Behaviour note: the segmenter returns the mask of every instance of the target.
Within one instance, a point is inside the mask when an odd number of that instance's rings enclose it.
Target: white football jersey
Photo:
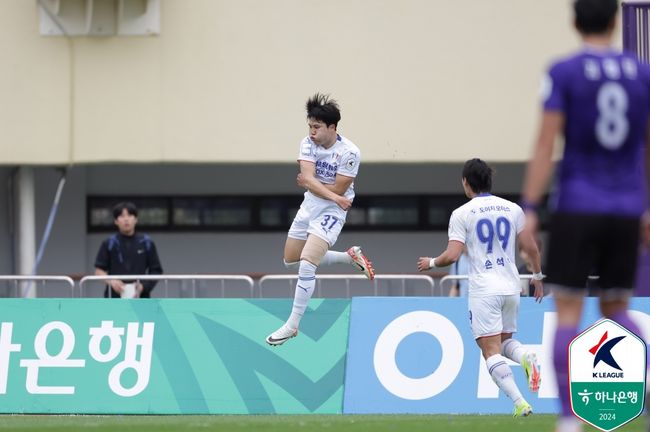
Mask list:
[[[517,235],[524,229],[525,217],[521,207],[514,203],[496,196],[488,194],[483,194],[475,197],[452,213],[448,230],[449,240],[460,241],[466,245],[470,262],[469,267],[469,295],[474,296],[503,295],[518,294],[521,289],[520,281],[515,259],[516,243]]]
[[[358,172],[360,161],[360,150],[355,144],[341,135],[337,135],[337,140],[330,148],[326,149],[321,146],[316,145],[309,137],[305,137],[300,144],[300,149],[298,160],[310,161],[315,163],[315,171],[316,177],[322,184],[334,184],[337,174],[355,178]],[[354,183],[353,182],[343,196],[351,200],[355,197],[354,188]],[[312,197],[311,193],[308,190],[305,194],[305,198]]]

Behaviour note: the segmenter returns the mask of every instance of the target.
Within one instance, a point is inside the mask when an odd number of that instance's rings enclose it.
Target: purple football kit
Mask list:
[[[629,55],[609,49],[605,50],[586,47],[581,51],[556,63],[551,67],[544,84],[544,109],[546,113],[561,112],[564,119],[564,146],[563,159],[558,168],[557,187],[550,200],[553,212],[550,228],[547,267],[547,282],[557,288],[584,293],[588,275],[599,275],[598,286],[602,298],[625,298],[634,288],[639,236],[639,220],[647,205],[644,160],[650,104],[650,68]],[[567,346],[576,334],[577,328],[558,325],[553,344],[553,356],[558,390],[562,400],[562,417],[571,417],[568,385]],[[624,310],[611,318],[633,331],[639,330]]]
[[[646,207],[645,179],[643,156],[650,105],[650,67],[637,61],[633,56],[611,50],[603,51],[586,48],[580,52],[556,63],[551,67],[545,84],[546,98],[544,102],[544,111],[561,111],[565,117],[565,146],[563,159],[559,167],[557,192],[552,201],[556,211],[562,212],[634,216],[640,216]]]
[[[547,282],[580,290],[585,289],[587,277],[594,274],[600,276],[598,283],[600,289],[632,289],[634,281],[639,232],[639,219],[646,207],[646,174],[644,168],[644,156],[648,120],[650,113],[650,68],[629,55],[615,51],[586,47],[579,52],[552,65],[544,83],[544,109],[546,113],[560,112],[564,118],[564,148],[563,159],[559,165],[556,188],[550,200],[552,211],[547,266]]]

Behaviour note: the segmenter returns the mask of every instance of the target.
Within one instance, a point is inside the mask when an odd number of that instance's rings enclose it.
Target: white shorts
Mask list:
[[[468,301],[469,317],[471,330],[475,339],[482,337],[497,335],[503,333],[515,333],[517,330],[517,322],[520,299],[520,294],[508,295],[497,295],[482,297],[474,297],[470,294]]]
[[[313,197],[303,201],[300,208],[293,221],[288,233],[288,237],[302,240],[306,240],[309,234],[315,235],[327,241],[330,247],[334,245],[344,225],[347,213],[332,201]]]

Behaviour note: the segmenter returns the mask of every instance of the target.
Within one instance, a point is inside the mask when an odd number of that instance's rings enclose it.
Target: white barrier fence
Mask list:
[[[466,280],[469,278],[468,275],[447,275],[440,279],[439,285],[441,289],[441,294],[445,284],[449,281],[453,281]],[[533,274],[520,274],[519,276],[522,281],[525,280],[531,281]],[[600,277],[596,275],[591,275],[587,277],[589,281],[597,281]],[[528,291],[522,289],[522,295],[528,296]]]
[[[142,281],[151,280],[160,281],[154,291],[156,297],[198,297],[199,283],[208,297],[226,297],[226,294],[235,294],[234,297],[268,297],[273,282],[280,282],[282,290],[280,297],[293,297],[297,275],[279,274],[262,276],[256,284],[254,279],[245,275],[228,275],[165,274],[161,275],[111,275],[101,276],[91,275],[81,278],[77,284],[68,276],[28,276],[10,275],[0,276],[0,281],[12,282],[17,288],[22,281],[41,281],[43,288],[47,282],[65,282],[69,289],[69,297],[102,297],[108,281],[115,279],[130,281]],[[362,275],[338,274],[324,274],[317,277],[317,288],[314,297],[321,297],[324,292],[322,282],[331,282],[338,285],[335,294],[342,293],[341,288],[345,288],[345,297],[356,295],[381,295],[437,295],[435,279],[427,275],[393,274],[377,275],[374,281],[369,281]],[[176,289],[180,285],[181,289],[170,294],[170,282]],[[20,291],[16,289],[14,295],[20,297]],[[244,296],[239,289],[247,291]]]
[[[452,281],[461,281],[466,280],[470,277],[467,275],[448,275],[441,278],[439,284],[442,292],[446,283]],[[532,274],[520,274],[520,278],[522,281],[527,280],[532,280]],[[528,290],[523,289],[522,285],[522,295],[528,296]]]
[[[256,284],[252,277],[244,275],[228,275],[165,274],[161,275],[129,275],[85,276],[78,281],[78,297],[87,297],[89,285],[101,283],[102,294],[106,286],[106,281],[114,279],[139,281],[154,280],[162,282],[164,294],[156,297],[170,297],[169,283],[182,284],[182,292],[193,298],[197,298],[198,283],[209,283],[210,287],[206,289],[209,294],[214,293],[215,286],[211,283],[217,281],[220,297],[225,297],[236,289],[243,287],[251,298],[256,297],[265,298],[270,285],[274,282],[281,282],[283,297],[292,297],[298,275],[278,274],[262,276]],[[372,286],[371,295],[420,295],[443,296],[449,282],[468,279],[468,275],[448,275],[441,278],[437,285],[434,278],[428,275],[400,274],[378,274],[373,281],[368,281],[364,275],[338,274],[324,274],[317,277],[315,297],[322,297],[324,281],[343,282],[345,287],[345,298],[354,295],[370,295],[359,292],[358,288]],[[73,279],[67,276],[46,276],[0,275],[0,283],[13,284],[15,297],[20,297],[27,283],[31,284],[40,283],[36,286],[44,289],[38,297],[50,297],[45,289],[46,284],[56,283],[61,284],[70,291],[70,297],[76,297],[76,285]],[[380,283],[389,283],[394,290],[386,289],[380,294]],[[532,279],[532,274],[521,274],[520,279],[528,280]],[[590,281],[598,280],[598,276],[589,276]],[[157,285],[156,294],[160,293],[161,288]],[[235,292],[235,297],[242,297],[241,293]],[[528,295],[527,290],[523,290],[523,295]],[[219,297],[218,295],[208,295],[212,297]],[[286,282],[286,293],[284,286]]]
[[[402,296],[406,296],[406,287],[407,281],[422,283],[426,288],[430,290],[431,296],[435,296],[435,281],[431,276],[423,275],[391,274],[386,274],[376,275],[373,281],[367,281],[367,278],[363,275],[333,274],[317,275],[316,284],[315,297],[322,297],[322,281],[344,281],[346,288],[346,297],[351,297],[351,280],[364,280],[373,285],[373,290],[374,296],[379,296],[379,281],[400,281]],[[290,296],[293,296],[293,292],[298,275],[267,275],[260,278],[259,283],[260,297],[264,297],[264,290],[265,285],[272,281],[287,281]]]
[[[119,275],[97,276],[85,276],[79,281],[80,297],[84,296],[88,284],[92,282],[102,282],[102,291],[106,286],[106,281],[117,279],[119,280],[146,281],[154,280],[155,281],[162,281],[165,289],[165,297],[169,297],[169,281],[187,282],[191,282],[191,287],[192,297],[196,297],[197,285],[197,281],[220,281],[221,297],[225,297],[226,282],[237,282],[242,283],[248,289],[250,298],[254,296],[254,281],[250,276],[240,275],[194,275],[188,274],[184,275]],[[112,292],[109,288],[108,292],[110,297]]]
[[[40,286],[44,288],[46,283],[53,282],[69,286],[71,297],[74,297],[75,283],[73,279],[67,276],[36,276],[14,275],[0,275],[0,282],[4,282],[9,284],[13,284],[15,291],[15,297],[21,297],[22,295],[21,291],[26,290],[33,284],[37,282],[40,282]],[[37,289],[39,285],[36,285]]]

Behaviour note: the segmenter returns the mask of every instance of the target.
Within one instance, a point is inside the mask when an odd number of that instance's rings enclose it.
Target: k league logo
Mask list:
[[[601,377],[602,378],[610,377],[617,378],[623,378],[623,371],[614,358],[611,350],[622,340],[627,336],[619,336],[608,340],[608,333],[606,330],[597,344],[588,351],[594,355],[593,367],[595,369],[599,362],[603,362],[613,368],[621,372],[619,373],[597,372],[593,372],[593,378]]]
[[[644,405],[646,372],[646,346],[642,339],[616,322],[608,319],[602,319],[576,337],[569,345],[569,376],[571,405],[574,414],[582,420],[603,431],[611,431],[629,422],[641,414]]]

